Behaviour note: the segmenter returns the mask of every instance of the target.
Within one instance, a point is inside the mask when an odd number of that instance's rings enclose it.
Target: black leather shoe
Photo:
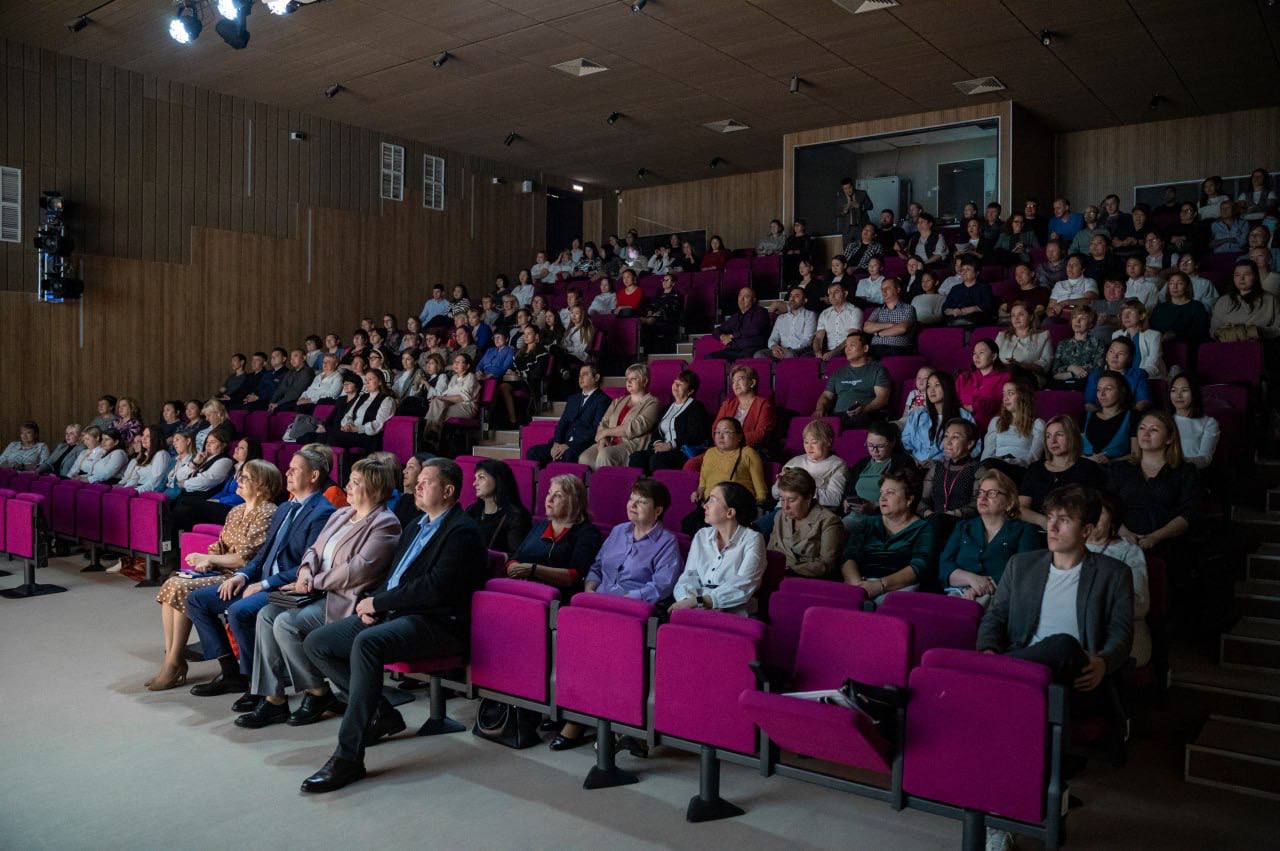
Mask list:
[[[338,702],[331,692],[321,696],[313,695],[309,693],[305,694],[299,709],[289,715],[287,723],[291,726],[302,726],[312,724],[321,720],[327,712],[337,711]]]
[[[560,751],[572,749],[585,744],[591,737],[585,732],[576,737],[570,738],[563,735],[556,735],[549,744],[549,748],[554,751]]]
[[[563,726],[563,722],[557,721],[550,719],[546,719],[538,723],[537,732],[541,733],[556,732]]]
[[[333,755],[320,770],[306,779],[301,786],[301,791],[305,793],[324,793],[340,789],[364,777],[366,772],[363,763],[348,760]]]
[[[365,746],[369,747],[379,743],[383,740],[399,733],[406,729],[406,723],[401,715],[396,709],[387,707],[379,710],[372,720],[366,732]]]
[[[246,692],[232,704],[232,711],[237,712],[251,712],[257,707],[259,703],[265,701],[258,696]]]
[[[197,685],[191,688],[190,693],[195,696],[205,697],[218,696],[238,692],[244,692],[249,686],[248,679],[241,675],[230,676],[225,674],[219,674],[211,681]],[[238,711],[246,711],[254,707],[248,706]]]
[[[290,716],[288,704],[272,704],[264,698],[258,702],[257,706],[250,712],[236,718],[234,724],[239,727],[251,729],[257,729],[287,721]]]

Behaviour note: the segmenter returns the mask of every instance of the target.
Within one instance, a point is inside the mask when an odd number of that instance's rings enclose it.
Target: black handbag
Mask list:
[[[542,743],[537,730],[541,717],[539,713],[485,697],[480,703],[472,733],[476,736],[515,749],[525,749]]]
[[[268,604],[284,609],[293,609],[302,608],[325,597],[324,592],[318,592],[303,593],[275,590],[268,593]]]

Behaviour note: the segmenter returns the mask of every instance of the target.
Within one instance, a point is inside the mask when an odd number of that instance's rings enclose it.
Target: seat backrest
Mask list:
[[[234,428],[237,434],[244,434],[246,421],[248,412],[242,409],[235,409],[227,411],[227,417]]]
[[[694,397],[703,404],[709,416],[714,417],[723,399],[726,389],[727,362],[720,360],[700,360],[696,359],[690,363],[689,368],[698,375],[700,384]]]
[[[520,438],[521,458],[527,459],[529,450],[533,447],[550,443],[554,438],[557,422],[536,420],[520,428]]]
[[[697,338],[694,342],[693,353],[693,359],[695,362],[705,360],[712,354],[725,348],[719,337],[714,334],[708,334]]]
[[[1225,343],[1204,343],[1199,347],[1197,357],[1197,368],[1205,384],[1238,382],[1258,386],[1263,370],[1263,355],[1261,343],[1257,341],[1245,341]]]
[[[804,612],[799,641],[797,646],[791,688],[802,691],[837,688],[848,678],[873,686],[905,686],[910,665],[911,625],[902,620],[883,615],[827,606],[811,606]]]
[[[905,380],[910,380],[914,382],[915,377],[920,368],[927,365],[926,359],[919,355],[895,355],[882,358],[880,364],[888,373],[892,381],[897,384]]]
[[[682,359],[672,359],[663,358],[649,360],[650,380],[649,391],[661,402],[664,407],[670,404],[672,400],[672,393],[671,386],[676,375],[686,367],[686,362]]]
[[[474,480],[476,469],[479,459],[472,456],[458,456],[455,460],[462,472],[462,489],[459,501],[463,508],[469,508],[476,500]]]
[[[862,588],[843,583],[845,582],[796,576],[786,576],[779,587],[779,593],[809,594],[830,599],[835,599],[857,604],[859,608],[867,599],[866,593]]]
[[[547,701],[550,676],[550,650],[551,634],[548,615],[551,599],[539,598],[502,586],[494,587],[497,582],[530,588],[543,588],[551,592],[552,599],[558,596],[554,589],[534,583],[495,579],[471,597],[470,680],[475,685],[541,703]],[[519,653],[513,653],[512,648],[519,648]]]
[[[753,721],[739,706],[739,696],[745,691],[757,688],[750,664],[759,658],[760,635],[747,632],[750,627],[763,628],[762,624],[722,613],[689,611],[695,618],[676,617],[658,629],[654,676],[654,725],[657,732],[722,749],[748,754],[756,752],[758,739]],[[723,619],[739,622],[732,625],[721,625]]]
[[[402,466],[414,455],[417,427],[419,421],[417,417],[409,416],[392,416],[383,427],[382,446],[383,450],[393,453]]]
[[[1206,406],[1216,402],[1222,402],[1226,407],[1235,409],[1243,414],[1247,412],[1249,401],[1249,392],[1247,388],[1238,384],[1222,383],[1207,384],[1202,387],[1202,396]]]
[[[119,548],[128,548],[130,531],[129,507],[132,499],[138,495],[136,489],[125,487],[113,487],[110,491],[103,495],[101,524],[102,532],[102,542],[107,545]]]
[[[681,529],[685,516],[699,508],[691,501],[690,495],[696,491],[699,481],[699,474],[691,471],[677,470],[656,470],[653,475],[654,479],[666,486],[671,498],[671,505],[663,514],[662,525],[672,531],[677,532]]]
[[[266,410],[248,412],[244,422],[244,426],[240,433],[244,436],[255,439],[260,443],[268,440],[269,422],[269,415]]]
[[[801,370],[794,373],[780,373],[777,379],[778,392],[775,398],[775,405],[797,416],[808,417],[813,414],[818,398],[822,395],[827,383],[826,378],[818,374],[816,362],[813,371]]]
[[[284,434],[297,416],[296,412],[288,411],[277,411],[270,415],[268,423],[268,441],[280,441]]]
[[[912,625],[911,664],[916,666],[928,650],[935,648],[971,649],[975,646],[982,609],[976,602],[955,597],[914,592],[895,592],[884,597],[877,606],[877,612],[887,616],[900,618]],[[909,600],[893,600],[894,596],[920,598]],[[969,606],[975,606],[978,610],[976,618]]]
[[[848,596],[825,589],[811,589],[801,586],[799,590],[791,590],[796,587],[789,585],[795,577],[786,577],[779,591],[770,597],[768,605],[769,628],[765,654],[765,658],[769,667],[788,672],[792,671],[805,613],[808,609],[820,606],[860,611],[866,600],[866,593],[860,588],[826,580],[807,580],[813,582],[836,587],[847,588],[856,593]]]
[[[1036,391],[1034,399],[1034,405],[1036,416],[1046,421],[1060,415],[1071,416],[1078,425],[1082,422],[1084,413],[1084,399],[1082,391],[1047,389]]]
[[[158,556],[162,551],[163,519],[166,503],[163,493],[147,492],[133,497],[130,502],[129,517],[129,546],[134,551]]]
[[[568,462],[552,462],[541,471],[537,478],[537,485],[534,504],[529,507],[531,514],[535,517],[545,517],[545,499],[550,487],[551,480],[557,475],[569,475],[586,480],[590,469],[587,465]]]
[[[517,459],[505,459],[504,463],[511,469],[517,484],[517,488],[521,502],[527,509],[532,503],[535,496],[535,483],[537,471],[537,462]]]
[[[37,494],[19,493],[5,502],[6,521],[5,526],[5,550],[11,555],[18,558],[32,559],[36,557],[37,534],[37,520],[44,498]]]
[[[52,516],[51,528],[56,535],[74,536],[75,532],[76,503],[75,495],[84,483],[77,480],[64,480],[55,485],[51,494]]]
[[[605,594],[580,592],[572,596],[571,604],[576,606],[613,612],[635,618],[646,619],[653,615],[654,609],[652,604],[637,599]]]
[[[864,429],[852,429],[842,432],[838,435],[835,449],[836,453],[846,464],[851,466],[869,456],[866,446],[868,431]]]
[[[334,410],[336,406],[326,403],[324,404],[318,404],[314,407],[312,417],[318,422],[324,422]]]
[[[645,723],[648,657],[646,638],[648,618],[654,609],[639,601],[599,594],[577,594],[572,605],[561,607],[557,616],[555,676],[557,705],[567,709],[637,727]],[[626,604],[640,603],[646,612],[637,611],[635,606],[625,612]]]
[[[969,342],[970,346],[980,340],[984,340],[995,341],[1000,333],[1005,329],[1001,326],[981,326],[973,329],[970,335]]]
[[[936,648],[926,652],[920,666],[928,668],[942,668],[1029,683],[1041,688],[1047,688],[1052,681],[1052,672],[1046,665],[1005,655],[984,653],[972,649]]]

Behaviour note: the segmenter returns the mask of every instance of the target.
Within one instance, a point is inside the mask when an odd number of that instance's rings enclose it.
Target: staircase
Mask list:
[[[1185,748],[1185,779],[1190,782],[1280,801],[1280,487],[1266,492],[1264,510],[1247,507],[1232,508],[1232,529],[1248,533],[1261,544],[1247,557],[1245,578],[1235,584],[1235,609],[1239,618],[1230,631],[1220,636],[1219,664],[1191,660],[1175,665],[1172,681],[1173,701],[1185,701],[1188,708],[1208,716],[1197,738]]]

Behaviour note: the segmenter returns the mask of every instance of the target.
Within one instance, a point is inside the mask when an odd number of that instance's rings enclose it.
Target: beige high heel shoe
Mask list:
[[[174,671],[163,670],[145,685],[149,691],[162,691],[180,687],[186,683],[188,670],[187,664],[184,659]]]

